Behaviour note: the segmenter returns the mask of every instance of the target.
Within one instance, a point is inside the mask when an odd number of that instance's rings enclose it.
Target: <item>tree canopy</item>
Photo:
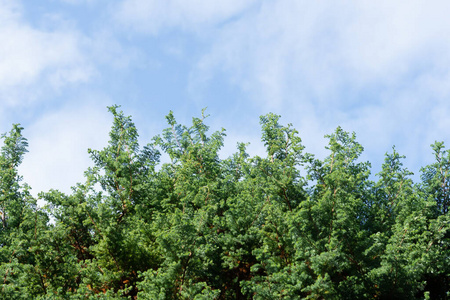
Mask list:
[[[9,133],[2,135],[3,144],[0,157],[0,299],[315,299],[450,299],[450,150],[446,150],[442,141],[431,146],[436,161],[422,169],[419,183],[412,180],[412,173],[403,166],[404,157],[393,148],[386,156],[380,172],[371,177],[371,163],[359,161],[364,148],[357,142],[355,134],[346,132],[339,127],[328,136],[327,157],[322,160],[305,151],[299,133],[290,125],[281,125],[280,116],[270,113],[261,117],[262,138],[266,151],[266,157],[250,156],[246,151],[246,144],[239,143],[233,156],[223,159],[217,154],[223,146],[225,130],[209,133],[205,111],[189,125],[178,124],[172,112],[167,115],[168,128],[142,148],[138,142],[138,132],[131,118],[123,113],[117,105],[108,108],[114,118],[109,143],[101,150],[88,150],[93,163],[85,172],[85,181],[75,185],[70,194],[52,190],[38,194],[47,204],[41,209],[17,170],[27,151],[27,142],[19,125],[14,125]],[[161,153],[166,153],[171,160],[166,163],[160,163]]]

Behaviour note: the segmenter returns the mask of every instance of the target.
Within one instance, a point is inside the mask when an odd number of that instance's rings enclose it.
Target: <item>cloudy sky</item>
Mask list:
[[[208,107],[209,123],[213,129],[227,128],[226,146],[221,155],[226,156],[233,152],[237,141],[250,142],[250,154],[264,154],[260,139],[259,116],[268,112],[280,113],[282,123],[292,123],[299,131],[308,152],[324,155],[325,136],[340,125],[347,131],[355,131],[365,150],[363,159],[372,161],[374,173],[379,170],[384,155],[394,144],[399,152],[407,156],[405,165],[418,175],[420,167],[433,161],[429,145],[436,140],[448,141],[450,102],[450,1],[347,1],[195,0],[42,0],[38,1],[0,0],[0,132],[9,131],[12,123],[20,123],[25,127],[24,134],[29,139],[29,150],[20,169],[25,181],[32,186],[34,194],[54,188],[69,192],[69,187],[83,180],[83,171],[91,164],[86,148],[100,149],[106,144],[112,119],[106,109],[107,105],[120,104],[127,115],[132,115],[144,144],[166,127],[164,116],[172,109],[180,122],[188,124],[193,116],[199,116],[202,108]]]

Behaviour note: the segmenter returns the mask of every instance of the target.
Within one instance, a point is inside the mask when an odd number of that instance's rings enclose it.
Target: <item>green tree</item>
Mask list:
[[[436,160],[421,170],[421,181],[414,183],[410,171],[403,167],[403,157],[395,149],[386,155],[381,171],[371,179],[371,163],[359,161],[364,148],[356,140],[356,135],[338,127],[328,138],[328,156],[321,160],[305,152],[298,133],[291,125],[280,125],[280,116],[270,113],[259,118],[267,156],[249,156],[245,143],[238,143],[236,153],[225,159],[218,157],[226,135],[224,129],[209,134],[205,111],[188,126],[177,123],[172,112],[166,117],[169,127],[141,149],[137,130],[130,116],[126,116],[116,105],[108,109],[114,117],[108,143],[102,150],[88,150],[94,164],[85,173],[85,182],[76,184],[68,194],[55,190],[39,194],[48,204],[40,210],[17,171],[28,144],[19,125],[3,136],[0,160],[0,299],[324,299],[448,299],[450,295],[450,241],[449,198],[450,151],[441,143],[432,144]],[[170,162],[159,165],[161,153],[168,155]]]
[[[42,292],[46,288],[42,283],[43,277],[36,265],[36,258],[32,250],[35,244],[36,237],[47,221],[47,216],[36,207],[36,200],[29,194],[29,187],[25,184],[21,184],[22,178],[18,173],[17,167],[21,164],[24,155],[27,151],[27,141],[22,135],[23,128],[16,123],[9,133],[2,135],[3,142],[0,159],[0,215],[1,219],[0,232],[0,281],[1,287],[0,294],[2,299],[30,299]]]

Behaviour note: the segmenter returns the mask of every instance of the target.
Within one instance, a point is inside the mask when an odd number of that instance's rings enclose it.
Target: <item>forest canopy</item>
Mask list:
[[[414,182],[409,171],[402,164],[404,157],[394,149],[387,153],[379,173],[371,177],[371,163],[358,160],[364,148],[357,142],[355,134],[346,132],[339,127],[328,136],[327,157],[322,160],[305,151],[299,133],[290,125],[280,124],[280,116],[270,113],[259,118],[267,156],[249,156],[245,143],[238,143],[235,154],[222,160],[217,153],[223,146],[225,130],[209,133],[204,109],[200,118],[193,117],[191,125],[178,124],[172,112],[166,116],[168,127],[142,148],[138,142],[138,132],[130,116],[126,116],[117,105],[109,108],[114,118],[107,145],[101,150],[88,149],[93,165],[85,171],[85,181],[75,184],[70,194],[52,190],[38,194],[47,204],[41,208],[18,172],[28,146],[20,125],[14,125],[9,133],[3,135],[0,162],[0,299],[339,299],[450,299],[450,218],[448,212],[450,204],[450,153],[440,141],[430,146],[435,158],[433,163],[421,169],[419,182]],[[170,162],[160,163],[161,153],[169,155]]]

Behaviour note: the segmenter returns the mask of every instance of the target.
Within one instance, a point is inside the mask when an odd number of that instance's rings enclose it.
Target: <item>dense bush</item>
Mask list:
[[[245,144],[238,144],[236,153],[227,159],[219,159],[218,152],[223,145],[224,130],[209,135],[203,112],[201,118],[194,118],[191,127],[178,124],[171,112],[167,117],[169,127],[144,148],[139,147],[137,131],[132,121],[114,106],[109,108],[114,117],[109,143],[103,150],[89,150],[94,165],[85,172],[86,181],[75,186],[70,195],[54,190],[39,195],[48,202],[45,208],[39,209],[16,170],[26,152],[27,143],[18,124],[4,137],[0,160],[0,269],[1,299],[112,299],[116,298],[173,299],[450,299],[450,220],[448,212],[450,203],[450,153],[441,142],[431,146],[437,160],[421,170],[421,182],[413,183],[410,172],[401,165],[403,157],[394,150],[386,155],[382,170],[376,177],[370,177],[370,163],[358,161],[363,149],[354,136],[338,128],[329,137],[328,156],[322,161],[305,152],[296,129],[279,124],[279,116],[271,114],[261,117],[262,140],[267,150],[267,157],[248,156]],[[161,150],[169,155],[171,163],[159,164]]]

